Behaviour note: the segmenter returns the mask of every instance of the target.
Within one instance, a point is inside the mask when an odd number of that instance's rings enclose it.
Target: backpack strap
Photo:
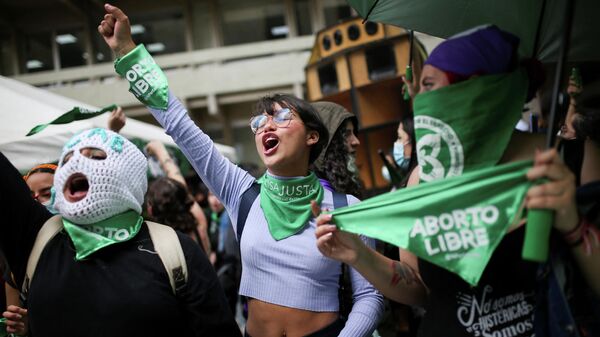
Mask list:
[[[60,232],[63,228],[62,217],[59,215],[55,215],[46,221],[39,231],[36,238],[28,259],[24,281],[21,288],[21,299],[25,304],[30,284],[33,277],[40,257],[48,242]]]
[[[242,234],[250,209],[255,201],[258,197],[260,193],[260,184],[254,182],[247,190],[243,192],[241,198],[238,216],[237,222],[236,231],[238,243],[240,243]]]
[[[175,295],[179,295],[187,283],[188,277],[187,265],[181,244],[174,229],[168,226],[162,225],[154,222],[146,221],[150,236],[155,250],[159,256],[167,272],[172,290]]]
[[[333,203],[334,209],[343,208],[341,207],[346,207],[348,204],[347,198],[346,194],[339,193],[339,192],[334,191],[332,192],[333,198]]]

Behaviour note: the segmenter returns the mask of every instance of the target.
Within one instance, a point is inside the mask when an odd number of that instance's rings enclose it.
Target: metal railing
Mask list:
[[[155,61],[166,71],[176,69],[195,68],[206,64],[234,62],[239,60],[257,58],[278,54],[292,53],[310,50],[314,42],[314,35],[292,38],[260,42],[186,52],[175,53],[166,55],[155,56]],[[73,86],[84,83],[93,83],[109,81],[116,76],[112,62],[94,65],[74,67],[65,69],[13,76],[14,79],[39,87],[54,87]]]

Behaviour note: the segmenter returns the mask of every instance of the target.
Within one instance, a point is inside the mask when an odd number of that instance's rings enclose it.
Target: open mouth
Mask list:
[[[81,173],[75,173],[68,178],[65,184],[63,191],[64,196],[66,201],[73,203],[84,199],[87,195],[89,188],[89,184],[86,176]]]
[[[278,137],[274,134],[272,133],[268,133],[263,136],[262,141],[263,146],[265,155],[270,155],[274,154],[277,150],[278,146],[280,142]]]

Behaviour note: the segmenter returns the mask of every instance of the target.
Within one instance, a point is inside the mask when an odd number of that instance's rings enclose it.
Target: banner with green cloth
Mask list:
[[[525,70],[519,69],[511,73],[481,76],[417,95],[414,101],[414,123],[418,161],[421,168],[420,176],[421,182],[428,182],[447,177],[455,176],[481,168],[493,166],[498,163],[508,144],[515,126],[521,116],[523,106],[525,102],[528,82]]]
[[[75,107],[71,110],[63,114],[49,123],[41,124],[34,127],[30,130],[26,136],[30,136],[38,133],[45,129],[49,125],[67,124],[76,121],[83,120],[95,117],[101,114],[117,109],[117,105],[113,104],[100,109],[102,110],[95,111],[84,108],[79,107]]]
[[[421,258],[457,274],[472,286],[477,284],[491,256],[509,227],[522,219],[525,195],[533,183],[527,179],[526,173],[532,166],[532,161],[522,161],[473,171],[459,176],[440,180],[380,195],[349,207],[333,210],[333,220],[341,230],[363,235],[384,241],[407,250]]]
[[[140,215],[134,211],[127,211],[102,221],[89,225],[78,225],[64,218],[62,220],[65,230],[73,242],[76,252],[76,260],[82,260],[97,251],[105,247],[121,242],[127,241],[134,237],[139,231],[144,220]]]
[[[166,77],[160,68],[146,49],[142,43],[123,57],[116,60],[114,65],[117,73],[128,81],[130,85],[130,92],[142,103],[147,106],[157,109],[166,110],[168,103],[168,82]]]

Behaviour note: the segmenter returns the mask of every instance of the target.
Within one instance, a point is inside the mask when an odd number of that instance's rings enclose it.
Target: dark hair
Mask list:
[[[185,179],[188,189],[190,193],[199,204],[201,208],[208,207],[208,195],[209,191],[207,187],[203,182],[201,178],[192,170],[192,173],[186,176]],[[204,199],[200,202],[197,198],[199,194],[204,196]]]
[[[322,167],[318,167],[314,164],[312,168],[316,175],[327,180],[337,192],[353,195],[360,198],[362,195],[360,181],[357,176],[358,172],[354,173],[349,171],[347,165],[350,155],[346,147],[345,122],[352,119],[345,119],[340,125],[334,134],[324,156],[322,163]]]
[[[147,204],[152,207],[152,217],[155,221],[169,226],[175,229],[187,234],[195,229],[197,224],[196,220],[190,212],[193,203],[192,199],[184,185],[177,181],[169,178],[161,177],[152,182],[148,190],[147,197]]]
[[[254,115],[258,115],[266,112],[267,114],[271,115],[275,112],[273,107],[276,103],[282,107],[288,108],[297,113],[308,130],[315,131],[319,134],[319,141],[311,147],[309,159],[309,164],[312,164],[316,160],[323,149],[326,145],[329,137],[327,128],[323,123],[317,112],[311,104],[294,96],[286,94],[274,94],[272,95],[263,97],[256,104]]]
[[[403,130],[407,133],[410,138],[412,148],[411,157],[409,162],[409,166],[405,176],[400,183],[400,187],[406,187],[411,174],[414,169],[418,163],[416,143],[416,139],[414,127],[414,117],[411,115],[402,119],[401,123],[402,123]]]
[[[593,141],[596,145],[600,146],[600,133],[597,131],[600,130],[600,110],[584,107],[580,107],[578,104],[573,120],[573,127],[577,136],[577,138],[582,139],[588,138]]]

